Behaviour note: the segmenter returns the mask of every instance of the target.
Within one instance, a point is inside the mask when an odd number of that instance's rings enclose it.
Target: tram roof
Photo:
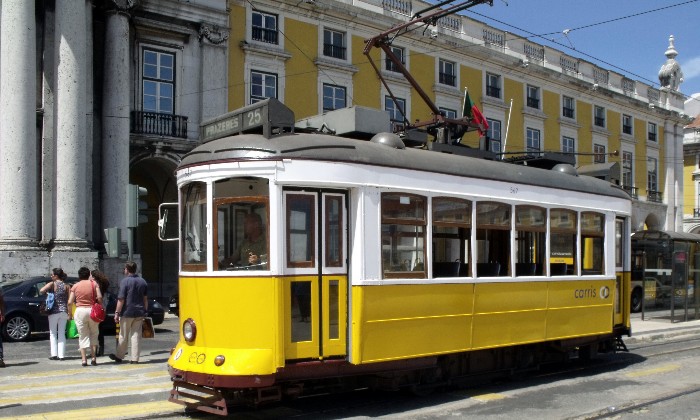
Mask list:
[[[184,156],[178,169],[206,164],[251,160],[267,160],[300,159],[370,165],[413,170],[434,173],[575,191],[628,199],[631,197],[623,190],[610,182],[583,175],[573,175],[553,170],[549,170],[471,157],[411,148],[397,148],[374,142],[313,133],[289,133],[269,138],[256,134],[243,134],[219,138],[203,143]]]
[[[700,242],[700,234],[696,234],[684,232],[668,231],[645,230],[636,232],[632,235],[632,239],[643,240],[676,240],[692,242]]]

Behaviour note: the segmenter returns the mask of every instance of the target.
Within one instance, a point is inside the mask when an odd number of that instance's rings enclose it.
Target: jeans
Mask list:
[[[69,315],[65,312],[60,312],[58,313],[50,314],[48,318],[50,338],[50,349],[51,357],[57,357],[61,359],[65,358],[65,348],[66,340],[65,336],[66,324]]]

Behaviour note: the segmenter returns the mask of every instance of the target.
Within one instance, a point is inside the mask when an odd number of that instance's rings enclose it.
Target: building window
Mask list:
[[[647,188],[648,192],[658,192],[657,167],[657,158],[648,158],[648,165],[647,170],[648,168],[647,179],[648,177]]]
[[[594,163],[605,163],[606,161],[606,148],[604,145],[598,144],[594,144],[593,147],[594,159]]]
[[[323,52],[324,56],[345,60],[346,58],[346,54],[345,35],[344,33],[328,29],[324,29],[324,37]]]
[[[341,86],[334,85],[328,84],[323,84],[323,111],[329,111],[346,107],[346,88]]]
[[[457,114],[456,111],[451,109],[440,107],[439,110],[444,117],[450,119],[455,119],[457,118]]]
[[[604,128],[606,123],[606,112],[604,107],[599,106],[595,105],[597,106],[594,106],[594,122],[595,126],[602,127]]]
[[[540,109],[540,88],[532,85],[527,85],[527,106],[531,108]]]
[[[487,130],[487,138],[489,139],[490,147],[490,151],[501,154],[502,150],[501,122],[500,120],[487,119],[489,126]]]
[[[540,130],[535,129],[527,127],[526,136],[526,152],[541,152],[541,141]]]
[[[648,125],[648,140],[651,141],[656,142],[657,140],[657,125],[654,123],[649,122]]]
[[[278,37],[277,16],[275,15],[253,10],[252,17],[252,40],[273,44],[278,44]]]
[[[633,156],[631,152],[622,152],[622,183],[623,187],[631,187],[633,184]]]
[[[575,99],[571,97],[565,96],[563,96],[563,102],[562,115],[567,118],[574,118],[575,116]]]
[[[390,119],[393,122],[403,123],[405,121],[404,117],[405,109],[405,99],[400,98],[396,98],[396,103],[388,94],[385,98],[385,110],[389,113]]]
[[[623,113],[622,120],[622,130],[624,134],[632,135],[633,133],[633,120],[632,116],[624,114]]]
[[[251,77],[250,92],[251,104],[268,98],[277,98],[277,75],[275,74],[256,71],[251,71]]]
[[[439,83],[451,86],[455,86],[456,82],[455,63],[447,60],[439,59]]]
[[[563,136],[562,139],[562,152],[568,154],[574,154],[575,152],[575,139],[571,137]]]
[[[401,63],[405,66],[405,56],[404,49],[400,47],[391,46],[390,49],[392,53],[396,56]],[[395,72],[400,72],[398,65],[396,64],[387,57],[386,58],[386,65],[385,70]]]
[[[173,54],[151,50],[144,49],[143,54],[143,87],[142,106],[144,111],[168,114],[174,114],[174,80],[175,58]]]
[[[486,73],[486,95],[490,97],[501,98],[501,80],[500,76],[492,73]]]

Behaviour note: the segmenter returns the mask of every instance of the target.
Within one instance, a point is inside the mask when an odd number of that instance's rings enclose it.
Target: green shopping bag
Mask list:
[[[67,321],[66,328],[66,332],[65,334],[67,339],[74,339],[79,337],[78,330],[75,322],[74,319],[70,319]]]

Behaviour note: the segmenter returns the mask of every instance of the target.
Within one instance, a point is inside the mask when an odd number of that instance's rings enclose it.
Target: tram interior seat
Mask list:
[[[550,274],[553,276],[567,275],[567,264],[563,263],[553,263],[551,264],[550,265]]]
[[[477,263],[477,277],[492,277],[500,275],[500,263]]]
[[[458,277],[460,274],[460,261],[453,261],[449,262],[433,262],[433,277]]]
[[[539,266],[535,263],[516,263],[516,276],[534,276],[539,274]]]

